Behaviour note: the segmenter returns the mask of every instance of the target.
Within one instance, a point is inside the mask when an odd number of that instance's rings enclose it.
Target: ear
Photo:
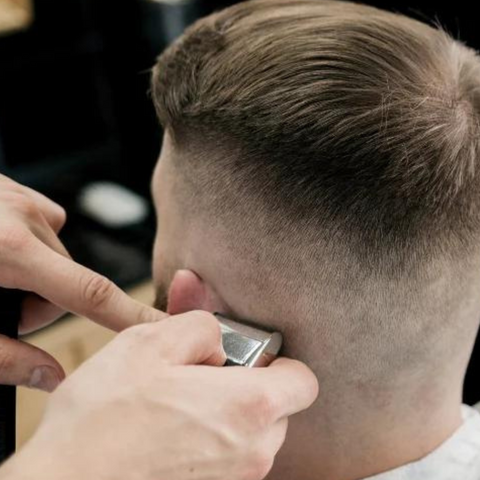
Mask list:
[[[170,315],[178,314],[193,310],[203,310],[211,312],[219,311],[220,307],[220,302],[216,301],[216,297],[206,283],[197,274],[190,270],[177,270],[170,285],[169,291],[167,311]]]

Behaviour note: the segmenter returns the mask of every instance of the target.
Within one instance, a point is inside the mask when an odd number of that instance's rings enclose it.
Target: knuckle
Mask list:
[[[11,370],[14,364],[14,360],[12,354],[6,351],[0,346],[0,374],[6,371]]]
[[[111,281],[104,276],[92,273],[83,281],[83,286],[82,290],[83,294],[83,300],[87,307],[93,309],[97,309],[107,304],[111,299],[114,293],[114,287]]]
[[[57,204],[56,205],[57,209],[56,216],[56,220],[58,227],[59,228],[63,227],[65,224],[67,220],[67,214],[65,209],[61,206]]]
[[[37,206],[34,202],[24,195],[18,194],[20,195],[16,195],[12,201],[13,206],[17,212],[24,216],[28,218],[37,218],[40,216],[40,212]]]

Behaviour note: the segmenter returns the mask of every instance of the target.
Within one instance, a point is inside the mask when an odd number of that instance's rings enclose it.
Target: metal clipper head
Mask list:
[[[269,365],[277,356],[282,345],[282,335],[278,332],[270,331],[250,324],[227,318],[220,314],[214,313],[215,317],[219,320],[222,332],[222,340],[224,349],[227,355],[226,366],[264,367]]]

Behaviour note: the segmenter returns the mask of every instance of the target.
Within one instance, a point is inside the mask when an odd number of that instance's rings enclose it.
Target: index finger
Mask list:
[[[286,358],[279,358],[266,368],[252,369],[252,372],[259,376],[264,387],[268,389],[270,397],[274,399],[275,407],[275,412],[278,420],[300,412],[310,407],[318,397],[319,391],[318,381],[315,375],[306,365],[299,361]]]
[[[32,199],[40,210],[48,223],[55,233],[58,233],[64,225],[66,221],[66,212],[61,206],[43,194],[23,185],[22,189],[28,197]]]
[[[111,281],[105,277],[61,255],[39,241],[34,243],[27,265],[23,266],[24,272],[20,272],[19,288],[32,291],[66,310],[88,318],[112,330],[119,331],[136,324],[157,321],[167,317],[167,314],[132,299]]]

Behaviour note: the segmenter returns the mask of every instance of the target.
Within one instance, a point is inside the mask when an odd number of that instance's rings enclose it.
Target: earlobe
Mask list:
[[[167,312],[172,315],[184,313],[193,310],[210,310],[209,300],[205,283],[197,274],[190,270],[178,270],[175,274],[170,286],[168,300]]]

